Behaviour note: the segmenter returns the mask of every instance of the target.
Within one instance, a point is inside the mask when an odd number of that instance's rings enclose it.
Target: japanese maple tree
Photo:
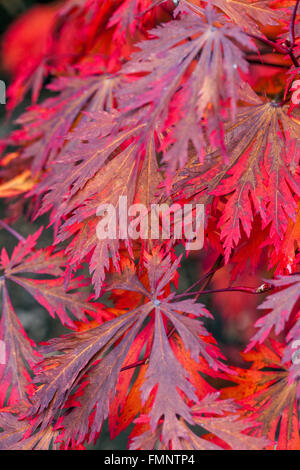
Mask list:
[[[52,6],[38,7],[20,17],[3,36],[4,65],[12,75],[7,107],[8,115],[31,92],[33,102],[15,122],[16,128],[1,142],[0,193],[8,210],[0,226],[14,236],[17,242],[11,254],[4,246],[0,257],[2,309],[0,324],[0,449],[81,449],[100,438],[103,422],[108,419],[111,440],[135,422],[128,441],[128,449],[259,449],[300,449],[300,272],[300,172],[300,109],[295,98],[300,71],[300,0],[68,0]],[[153,204],[204,205],[204,248],[190,251],[185,236],[125,238],[124,221],[118,220],[115,237],[102,239],[98,235],[99,205],[106,204],[118,209],[125,196],[129,205],[138,204],[150,210]],[[53,317],[57,317],[70,333],[37,345],[28,337],[13,306],[14,284],[24,289]],[[240,360],[234,344],[224,347],[215,340],[211,326],[218,311],[224,325],[246,321]],[[25,238],[13,225],[23,214],[31,221],[47,217],[50,224]],[[197,281],[181,288],[182,263],[197,262]],[[38,245],[43,229],[54,235],[50,246]]]

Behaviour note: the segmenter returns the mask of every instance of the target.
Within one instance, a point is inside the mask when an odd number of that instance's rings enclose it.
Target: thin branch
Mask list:
[[[286,40],[284,44],[287,48],[287,53],[290,57],[293,63],[296,68],[299,68],[300,65],[294,53],[295,41],[295,23],[297,11],[299,4],[299,0],[297,0],[293,10],[289,28],[289,40]]]
[[[295,5],[293,11],[290,23],[289,31],[290,43],[291,48],[293,48],[295,44],[295,23],[297,11],[299,4],[299,2],[300,0],[297,0]]]
[[[4,229],[8,231],[10,233],[21,242],[25,242],[26,239],[20,234],[6,223],[5,221],[1,220],[0,221],[0,226]]]
[[[300,66],[298,60],[295,56],[292,49],[290,49],[288,53],[293,63],[296,68],[300,68],[298,67]]]
[[[300,66],[298,60],[295,55],[294,52],[293,47],[290,46],[290,42],[287,40],[286,39],[285,44],[287,47],[287,53],[292,61],[295,67],[298,68]]]
[[[288,54],[288,50],[287,48],[283,46],[278,44],[275,42],[263,37],[249,33],[247,33],[248,36],[253,38],[254,39],[264,43],[269,46],[276,50],[278,52],[282,54]]]
[[[200,279],[203,280],[204,278],[204,282],[196,299],[196,301],[203,290],[210,282],[216,271],[220,268],[224,261],[224,259],[223,255],[219,255],[212,268],[205,276]],[[176,330],[174,326],[168,333],[167,338],[168,336],[168,339],[174,334]],[[184,293],[186,293],[191,289],[189,289]],[[174,297],[177,299],[178,296]],[[192,294],[194,293],[189,293]]]
[[[199,292],[196,298],[196,300],[197,300],[203,291],[205,289],[212,279],[217,269],[223,264],[224,260],[224,259],[223,255],[219,255],[211,270],[209,275],[206,279]]]
[[[259,288],[253,288],[241,286],[225,288],[221,289],[201,290],[198,292],[193,292],[181,294],[177,296],[176,295],[176,299],[181,297],[188,296],[195,294],[198,296],[204,294],[209,294],[223,292],[240,292],[252,294],[260,294],[268,291],[274,288],[273,287],[273,286],[266,285],[265,287],[260,286]]]
[[[213,274],[219,269],[220,269],[222,261],[223,261],[223,257],[221,254],[216,261],[214,265],[210,271],[209,271],[199,279],[191,286],[184,292],[188,292],[190,291],[200,283],[209,277]]]

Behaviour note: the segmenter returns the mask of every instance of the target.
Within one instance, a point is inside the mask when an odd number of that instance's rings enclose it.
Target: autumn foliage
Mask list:
[[[300,70],[300,2],[295,0],[72,0],[32,9],[16,21],[2,38],[3,65],[12,76],[7,105],[8,114],[31,92],[32,105],[19,117],[11,134],[1,141],[0,192],[8,211],[0,226],[18,239],[12,254],[2,247],[0,287],[2,293],[0,387],[0,449],[82,449],[99,438],[104,420],[108,420],[111,439],[134,423],[128,442],[128,449],[300,449],[300,273],[300,194],[299,175],[300,139],[300,107],[292,98]],[[126,196],[129,204],[140,203],[149,208],[153,203],[205,204],[205,238],[203,250],[188,252],[185,238],[155,239],[99,239],[96,232],[98,204],[109,203],[118,208],[120,196]],[[26,334],[12,305],[14,284],[26,290],[53,317],[57,317],[71,333],[36,345]],[[243,347],[219,345],[210,330],[218,311],[224,325],[241,325]],[[47,216],[50,224],[25,238],[12,227],[23,214],[31,221]],[[187,288],[181,289],[182,263],[191,260],[198,265],[197,280]],[[53,242],[47,247],[39,246],[42,230],[52,230]]]

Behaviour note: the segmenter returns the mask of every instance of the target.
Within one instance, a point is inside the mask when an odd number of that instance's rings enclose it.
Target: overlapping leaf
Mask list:
[[[282,288],[277,292],[270,294],[259,307],[259,309],[266,310],[270,310],[270,313],[268,313],[257,321],[255,325],[259,330],[253,337],[249,345],[249,349],[258,342],[262,343],[270,333],[273,327],[277,336],[284,328],[290,317],[295,306],[299,300],[300,296],[300,275],[292,275],[290,276],[282,276],[275,280],[269,281],[272,286],[276,288]]]
[[[80,122],[85,122],[86,118],[82,111],[98,111],[104,109],[111,109],[113,97],[112,92],[115,83],[114,79],[110,79],[105,76],[94,76],[81,78],[77,77],[69,78],[61,78],[50,86],[51,90],[61,93],[56,97],[50,98],[41,105],[33,107],[17,120],[17,124],[22,125],[22,129],[14,132],[8,141],[9,145],[20,145],[27,144],[22,154],[22,159],[32,159],[31,167],[34,174],[39,171],[47,164],[48,165],[54,160],[58,153],[63,147],[66,141],[68,133],[79,118],[82,118]]]
[[[151,348],[148,368],[142,388],[142,401],[146,401],[154,388],[155,398],[150,413],[151,425],[154,430],[158,424],[159,420],[163,418],[163,440],[167,446],[179,424],[177,414],[192,423],[190,411],[183,398],[182,393],[192,401],[198,400],[193,386],[187,379],[188,373],[175,357],[168,340],[165,321],[169,320],[181,338],[185,349],[189,351],[194,360],[198,361],[201,356],[216,370],[220,368],[226,369],[217,350],[211,345],[205,342],[206,331],[197,317],[209,315],[202,305],[189,300],[173,302],[173,294],[161,299],[164,288],[174,275],[179,262],[175,262],[171,268],[167,263],[163,273],[157,278],[153,277],[152,292],[147,291],[143,286],[133,279],[129,280],[127,288],[142,291],[148,297],[148,301],[135,309],[97,327],[61,338],[52,340],[42,350],[47,354],[35,379],[39,386],[32,398],[32,405],[27,414],[35,420],[34,428],[40,425],[42,430],[51,423],[56,413],[74,402],[81,403],[69,411],[58,424],[64,428],[62,436],[64,444],[79,444],[88,438],[89,442],[98,435],[103,421],[108,414],[110,400],[114,397],[115,389],[121,369],[131,348],[136,348],[136,339],[145,321],[151,321],[153,333],[153,342]],[[143,333],[144,342],[149,340]],[[118,288],[115,280],[113,288]],[[124,288],[124,280],[119,287]],[[138,348],[141,352],[142,342]],[[168,395],[164,392],[168,388]]]
[[[192,166],[190,170],[185,168],[182,173],[182,180],[177,183],[174,190],[190,181],[192,186],[185,191],[191,196],[197,193],[197,199],[202,203],[212,203],[212,196],[227,196],[227,200],[218,224],[220,228],[227,262],[233,247],[241,240],[241,226],[249,238],[251,231],[253,214],[258,213],[262,220],[263,227],[269,226],[271,243],[278,245],[288,227],[289,219],[296,220],[297,201],[296,196],[300,196],[298,167],[299,155],[299,143],[300,127],[296,120],[286,114],[286,110],[273,102],[261,103],[254,95],[252,105],[239,112],[234,122],[229,125],[226,133],[225,142],[230,159],[229,166],[222,165],[220,152],[211,153],[206,157],[207,161],[206,165]]]
[[[104,420],[108,418],[112,439],[136,420],[130,439],[131,449],[230,449],[299,449],[300,347],[299,279],[297,265],[299,261],[299,115],[297,107],[289,107],[290,92],[284,96],[285,67],[293,64],[286,77],[297,72],[299,16],[291,1],[258,0],[164,1],[144,0],[72,0],[46,11],[42,42],[33,41],[39,30],[29,29],[38,16],[26,16],[7,34],[7,63],[15,80],[9,92],[12,107],[31,86],[36,101],[45,77],[52,74],[57,78],[48,87],[57,95],[29,109],[17,122],[22,126],[3,143],[17,147],[1,160],[0,197],[13,197],[30,191],[29,213],[37,216],[49,211],[54,231],[54,245],[40,250],[36,246],[41,231],[24,239],[4,222],[0,224],[21,240],[10,255],[2,248],[0,285],[3,303],[0,325],[0,435],[0,449],[77,449],[99,437]],[[243,357],[253,363],[248,369],[229,370],[212,336],[201,321],[211,316],[202,304],[176,293],[180,258],[175,257],[174,240],[128,240],[124,235],[124,219],[111,225],[117,236],[102,238],[99,208],[106,205],[118,211],[121,197],[127,196],[127,206],[141,202],[149,210],[153,201],[204,202],[207,213],[205,247],[200,264],[208,265],[210,251],[225,254],[225,261],[234,263],[233,277],[246,270],[248,258],[254,271],[264,264],[282,276],[268,282],[272,291],[259,308],[268,312],[255,323],[259,329],[248,347],[257,347]],[[38,365],[34,344],[27,337],[15,313],[7,290],[14,283],[23,288],[54,316],[74,331],[69,335],[48,341],[40,350],[45,356]],[[272,72],[268,74],[272,87],[254,84],[247,74],[251,62],[266,57],[274,45],[272,60],[285,50],[288,56],[278,61],[283,67],[277,84]],[[195,281],[201,286],[197,299],[220,265],[216,263],[206,276]],[[13,199],[10,221],[25,207],[25,201]],[[90,300],[110,291],[109,309]],[[30,61],[24,61],[23,39],[35,47]],[[212,384],[220,388],[224,379],[237,384],[223,389],[221,401]],[[285,343],[271,342],[271,348],[262,343],[275,332]],[[78,275],[89,264],[91,276]],[[240,322],[251,317],[234,312]],[[13,48],[20,52],[19,57],[12,55]],[[221,300],[217,305],[224,312]]]
[[[238,385],[235,387],[230,387],[223,390],[222,396],[227,397],[235,397],[242,405],[244,415],[253,419],[262,425],[256,432],[256,436],[266,436],[275,443],[268,448],[286,449],[291,450],[299,449],[300,442],[299,427],[299,400],[297,400],[297,381],[289,382],[289,370],[282,365],[283,346],[279,343],[272,341],[270,347],[263,345],[258,346],[256,350],[243,355],[244,359],[252,364],[249,369],[237,369],[238,374],[230,378]]]
[[[31,367],[38,361],[39,356],[33,348],[34,344],[27,336],[20,322],[17,317],[9,297],[5,283],[2,279],[0,286],[2,293],[2,311],[0,325],[1,359],[0,368],[0,405],[2,408],[5,403],[14,404],[21,400],[27,400],[27,396],[33,391],[30,374]]]
[[[72,210],[72,215],[61,228],[58,241],[62,241],[73,235],[72,242],[67,250],[70,264],[75,265],[85,257],[90,256],[90,271],[93,275],[96,296],[99,296],[105,275],[105,271],[109,266],[109,256],[112,256],[114,266],[118,268],[120,239],[125,238],[126,242],[131,243],[127,232],[123,238],[120,234],[119,206],[121,198],[126,198],[126,208],[135,202],[142,203],[149,208],[161,178],[158,167],[154,143],[154,137],[150,135],[145,148],[137,138],[127,145],[128,138],[139,131],[142,126],[136,126],[131,131],[119,131],[115,137],[107,136],[98,141],[94,136],[90,145],[86,144],[86,159],[78,164],[78,159],[82,160],[82,153],[77,151],[74,161],[69,166],[69,179],[64,178],[58,167],[54,170],[56,176],[60,172],[59,180],[54,184],[53,189],[45,198],[43,206],[47,207],[54,204],[58,206],[54,211],[53,217],[66,215]],[[105,212],[97,215],[99,207],[106,207],[107,204],[114,209],[108,216],[107,227],[113,227],[113,231],[110,236],[104,234],[100,237],[97,233],[97,226]],[[126,141],[125,150],[120,149],[120,145]],[[115,152],[119,152],[104,165],[106,161]],[[64,202],[59,204],[58,194]],[[112,184],[114,188],[113,194],[111,190]],[[66,162],[62,162],[65,169]],[[125,217],[129,218],[126,212]]]
[[[255,429],[255,424],[248,419],[241,419],[238,413],[238,409],[233,400],[219,400],[219,393],[211,393],[191,408],[194,425],[192,429],[185,424],[182,420],[178,421],[176,439],[172,440],[171,448],[178,450],[222,450],[226,449],[243,450],[261,450],[265,448],[269,442],[267,439],[249,435],[249,430]],[[152,433],[148,429],[146,431],[133,437],[131,441],[131,449],[156,449],[165,450],[168,448],[161,442],[159,442],[159,433]],[[141,423],[146,422],[146,416],[145,418],[136,421]]]
[[[36,432],[34,435],[24,439],[24,437],[30,428],[30,423],[19,419],[19,416],[13,412],[13,410],[6,409],[0,413],[0,427],[4,430],[0,434],[0,450],[58,450],[60,445],[55,443],[58,433],[50,426],[41,431]]]
[[[244,432],[256,426],[250,421],[240,419],[236,406],[232,400],[217,400],[218,394],[207,395],[207,396],[192,408],[194,421],[196,425],[200,427],[211,435],[211,439],[207,440],[189,431],[187,441],[182,443],[182,449],[212,450],[220,450],[226,448],[237,450],[261,450],[265,448],[269,441],[264,438],[258,438],[250,435]]]
[[[66,260],[62,252],[53,253],[53,248],[44,249],[34,251],[37,240],[41,232],[41,229],[33,235],[28,237],[25,241],[21,241],[15,248],[12,254],[11,258],[9,258],[5,249],[2,250],[1,257],[1,265],[4,270],[4,276],[5,278],[18,284],[28,291],[52,316],[58,315],[62,323],[72,327],[76,326],[68,312],[72,313],[78,320],[86,320],[86,312],[97,317],[97,311],[99,307],[95,304],[88,302],[89,294],[79,290],[88,284],[81,275],[70,279],[67,287],[65,282],[64,269],[66,265]],[[24,275],[29,272],[36,274],[47,274],[56,277],[53,279],[31,279]]]
[[[204,148],[206,144],[205,135],[212,141],[217,141],[222,147],[222,111],[224,102],[230,101],[230,107],[234,116],[238,94],[238,89],[242,81],[239,71],[247,72],[247,66],[242,49],[253,48],[251,41],[238,27],[227,23],[224,17],[209,7],[205,10],[197,8],[198,14],[191,13],[152,31],[156,39],[139,43],[140,52],[134,53],[129,63],[123,69],[123,73],[144,75],[137,80],[131,81],[118,91],[120,106],[129,113],[143,106],[144,112],[140,114],[140,118],[153,128],[159,125],[163,130],[166,119],[169,132],[167,141],[163,143],[164,158],[172,171],[178,166],[183,166],[187,159],[188,143],[192,141],[199,155],[203,155]],[[207,132],[204,136],[200,121],[204,120]]]
[[[224,13],[230,17],[235,24],[244,26],[248,32],[259,32],[259,24],[266,25],[278,25],[279,21],[283,19],[284,13],[282,10],[278,11],[271,8],[271,1],[269,0],[212,0],[213,5],[221,9]]]

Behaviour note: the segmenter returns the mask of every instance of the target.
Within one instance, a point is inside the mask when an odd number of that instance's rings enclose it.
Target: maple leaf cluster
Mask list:
[[[293,84],[300,74],[300,0],[69,0],[45,7],[35,7],[16,21],[3,36],[3,66],[12,75],[7,108],[10,113],[31,91],[32,103],[16,121],[16,127],[1,143],[0,192],[8,211],[0,226],[19,240],[11,254],[4,246],[0,256],[2,309],[0,327],[0,449],[82,449],[99,438],[104,420],[108,420],[112,440],[134,422],[128,442],[129,449],[243,449],[300,449],[300,277],[298,268],[300,261],[300,112],[292,100]],[[149,211],[153,203],[204,204],[205,213],[203,250],[185,251],[187,240],[171,233],[169,238],[98,238],[98,205],[111,203],[117,210],[124,196],[129,204],[143,204]],[[27,291],[52,317],[57,317],[70,333],[38,345],[27,336],[12,303],[15,284]],[[247,324],[243,330],[245,350],[237,361],[236,350],[218,343],[209,329],[219,308],[224,324]],[[48,217],[52,240],[49,246],[38,247],[43,228],[25,238],[11,226],[24,214],[31,220]],[[200,263],[195,283],[181,290],[182,263]],[[211,306],[205,306],[206,295],[211,294]]]

